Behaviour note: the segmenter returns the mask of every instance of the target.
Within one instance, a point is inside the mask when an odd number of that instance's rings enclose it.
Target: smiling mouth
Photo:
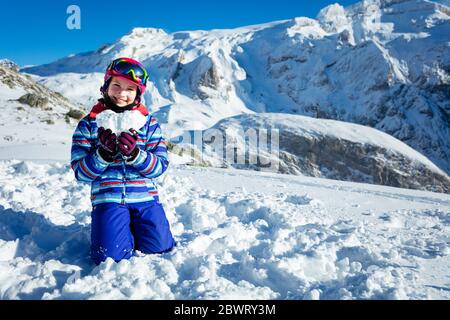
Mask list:
[[[117,98],[114,97],[115,101],[119,103],[126,103],[126,100]]]

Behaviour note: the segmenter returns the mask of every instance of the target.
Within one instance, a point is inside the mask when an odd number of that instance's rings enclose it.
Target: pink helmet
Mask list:
[[[130,58],[123,57],[113,60],[108,66],[104,78],[104,83],[100,89],[101,92],[104,96],[106,93],[112,76],[122,78],[131,82],[138,86],[138,93],[136,99],[139,100],[141,96],[144,92],[146,88],[146,84],[148,79],[148,75],[146,70],[144,66],[139,62],[135,60]]]

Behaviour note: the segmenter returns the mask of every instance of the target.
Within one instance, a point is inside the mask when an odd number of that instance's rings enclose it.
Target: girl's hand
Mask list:
[[[105,149],[103,150],[111,156],[115,156],[118,152],[117,147],[117,137],[115,133],[112,133],[111,129],[104,130],[106,129],[102,127],[101,126],[98,130],[98,138],[100,142],[100,148]]]
[[[123,155],[127,157],[129,157],[135,155],[139,152],[139,148],[137,146],[138,135],[135,129],[130,128],[132,129],[128,130],[132,133],[131,134],[127,132],[122,132],[119,137],[118,140],[118,148]]]

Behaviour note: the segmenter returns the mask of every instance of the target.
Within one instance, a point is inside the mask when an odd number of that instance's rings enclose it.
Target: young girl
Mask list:
[[[110,63],[104,77],[104,83],[100,90],[103,96],[88,115],[81,119],[73,135],[71,154],[71,165],[77,180],[91,183],[92,218],[91,233],[91,256],[96,265],[110,257],[117,261],[130,258],[134,249],[146,253],[161,253],[173,249],[174,241],[163,207],[159,200],[156,186],[153,179],[164,173],[169,164],[166,145],[159,125],[155,118],[140,101],[145,89],[148,76],[145,67],[137,61],[129,58],[118,58]],[[143,117],[145,125],[115,133],[112,128],[98,127],[98,122],[103,112],[119,116],[125,115],[125,112]]]

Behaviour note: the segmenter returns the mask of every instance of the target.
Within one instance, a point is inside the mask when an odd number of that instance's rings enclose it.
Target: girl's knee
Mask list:
[[[131,258],[133,252],[133,248],[131,247],[129,248],[119,249],[117,245],[112,247],[91,247],[91,257],[95,264],[99,264],[104,261],[108,258],[112,258],[114,261],[119,262],[120,260],[127,259]]]

